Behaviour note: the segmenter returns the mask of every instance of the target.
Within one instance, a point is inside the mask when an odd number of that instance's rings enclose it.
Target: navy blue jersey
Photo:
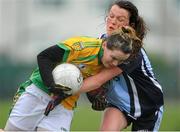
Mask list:
[[[114,105],[123,111],[127,112],[131,116],[135,118],[138,117],[145,115],[147,113],[154,112],[158,110],[163,104],[163,94],[161,86],[155,77],[150,62],[146,53],[144,49],[142,48],[137,56],[133,59],[123,63],[123,64],[119,65],[119,66],[123,71],[123,73],[112,80],[110,81],[109,85],[107,85],[109,89],[109,91],[107,95],[107,99],[110,103]]]

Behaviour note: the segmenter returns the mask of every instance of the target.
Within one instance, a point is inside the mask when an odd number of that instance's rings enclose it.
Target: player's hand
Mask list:
[[[48,88],[49,92],[53,93],[53,96],[51,102],[50,100],[45,110],[45,113],[43,113],[47,116],[48,115],[50,111],[52,111],[55,107],[56,106],[62,102],[63,100],[72,95],[69,91],[71,91],[71,89],[67,87],[61,85],[56,84],[50,85],[52,86]]]
[[[103,111],[107,106],[107,102],[106,98],[107,88],[102,87],[100,88],[99,88],[95,90],[91,91],[87,93],[87,96],[89,100],[92,104],[92,109],[98,111]]]
[[[67,93],[69,93],[67,92],[71,90],[71,89],[67,87],[57,84],[53,84],[52,86],[48,88],[49,92],[54,93],[52,94],[57,95],[62,94],[62,92]]]
[[[56,106],[59,104],[65,99],[70,96],[71,96],[71,94],[67,94],[62,91],[64,90],[57,91],[59,92],[59,95],[54,95],[51,101],[50,100],[45,110],[44,114],[47,116],[48,116],[49,112],[53,110],[55,107]]]
[[[104,97],[98,97],[97,99],[96,97],[92,103],[92,109],[98,111],[102,111],[106,109],[104,108],[106,108],[108,103],[107,102],[106,98]]]

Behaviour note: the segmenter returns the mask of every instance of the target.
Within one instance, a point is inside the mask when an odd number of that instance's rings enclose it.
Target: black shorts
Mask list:
[[[162,111],[159,110],[159,113],[158,111],[154,112],[151,112],[143,116],[141,116],[137,118],[136,119],[131,116],[125,111],[123,111],[114,105],[110,104],[108,104],[108,107],[112,107],[116,108],[122,112],[124,114],[127,121],[127,125],[128,124],[127,126],[131,125],[132,125],[132,126],[131,130],[134,131],[158,131],[158,129],[159,129],[162,117]]]

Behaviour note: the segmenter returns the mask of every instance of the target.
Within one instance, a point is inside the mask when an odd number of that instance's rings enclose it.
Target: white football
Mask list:
[[[79,90],[82,85],[83,81],[83,78],[81,72],[78,67],[72,64],[68,63],[64,63],[57,65],[52,72],[53,78],[54,78],[55,84],[59,84],[59,85],[67,87],[71,89],[71,90],[66,93],[70,94],[74,94]]]

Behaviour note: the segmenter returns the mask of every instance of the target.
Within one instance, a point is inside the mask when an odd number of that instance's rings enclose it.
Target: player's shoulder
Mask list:
[[[64,43],[70,43],[83,42],[101,42],[102,40],[98,38],[87,36],[74,36],[76,37],[72,37],[64,41]]]
[[[89,41],[100,41],[101,39],[89,36],[75,36],[77,37],[73,37],[68,40],[81,41],[86,41],[84,42]]]

